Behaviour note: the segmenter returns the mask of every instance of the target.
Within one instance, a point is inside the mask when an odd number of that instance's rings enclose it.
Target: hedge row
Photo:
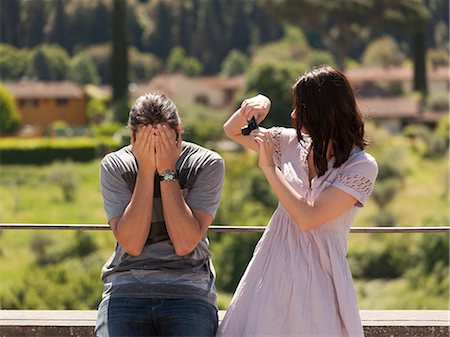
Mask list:
[[[0,139],[0,164],[37,164],[35,165],[47,164],[57,160],[71,160],[79,162],[86,162],[101,157],[105,154],[118,148],[122,145],[111,139],[79,138],[56,138],[52,139],[48,138],[32,139],[10,139]]]

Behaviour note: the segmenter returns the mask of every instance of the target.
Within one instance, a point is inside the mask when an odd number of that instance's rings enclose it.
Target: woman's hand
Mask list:
[[[248,121],[254,116],[258,124],[262,122],[266,117],[269,112],[271,105],[270,99],[263,95],[259,94],[259,95],[249,98],[243,101],[239,110],[239,114]]]
[[[152,125],[145,125],[140,127],[136,133],[136,137],[132,132],[131,139],[132,149],[133,153],[137,160],[139,164],[139,170],[143,172],[147,172],[153,175],[156,169],[155,148],[155,131]]]
[[[182,145],[181,130],[178,131],[178,138],[176,131],[175,131],[164,124],[158,124],[156,128],[156,168],[159,174],[162,174],[164,171],[169,170],[176,171],[176,163],[181,153]]]
[[[270,131],[263,129],[259,129],[257,130],[253,130],[250,134],[258,145],[258,152],[259,156],[258,165],[264,173],[267,170],[272,170],[276,167],[273,159],[274,143]]]

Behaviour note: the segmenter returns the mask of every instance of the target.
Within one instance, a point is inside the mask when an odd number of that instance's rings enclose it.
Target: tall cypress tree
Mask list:
[[[427,85],[426,68],[426,28],[424,24],[419,24],[418,30],[414,33],[413,38],[414,43],[413,48],[414,70],[414,82],[413,86],[414,90],[418,91],[424,96],[426,96],[428,91]]]
[[[26,18],[23,22],[24,36],[24,41],[23,46],[26,47],[31,48],[43,42],[44,34],[44,28],[46,20],[47,14],[47,3],[38,1],[31,1],[24,3],[24,10],[26,14]]]
[[[14,0],[0,0],[0,41],[4,43],[8,43],[16,47],[20,47],[19,41],[20,35],[20,1]]]
[[[173,18],[169,7],[164,0],[158,2],[154,15],[155,25],[155,29],[151,37],[150,51],[154,53],[162,59],[166,59],[168,56],[172,47],[173,47],[172,28]]]
[[[126,4],[125,0],[114,0],[113,5],[112,32],[112,60],[111,64],[113,96],[113,101],[116,102],[126,100],[128,96],[128,58],[127,53],[126,24]]]
[[[93,44],[103,43],[110,40],[110,30],[105,28],[110,19],[110,15],[109,10],[105,3],[101,1],[96,4],[96,5],[93,11],[93,19],[91,25],[91,40]]]
[[[49,43],[54,43],[58,44],[67,50],[70,44],[68,40],[67,27],[67,16],[64,9],[65,4],[65,0],[61,0],[56,2],[56,6],[53,10],[52,14],[52,20],[49,27],[48,32],[47,39]]]

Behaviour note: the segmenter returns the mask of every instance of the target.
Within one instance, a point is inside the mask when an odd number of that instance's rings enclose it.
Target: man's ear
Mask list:
[[[181,143],[182,137],[183,125],[181,121],[180,121],[177,128],[177,135],[176,140]]]

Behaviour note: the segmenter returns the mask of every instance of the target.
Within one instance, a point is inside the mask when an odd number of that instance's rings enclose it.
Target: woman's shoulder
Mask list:
[[[355,146],[352,150],[348,159],[344,164],[344,169],[355,171],[363,171],[368,173],[371,175],[376,175],[378,171],[378,166],[375,157],[369,153],[359,147]]]
[[[273,136],[277,137],[284,140],[285,142],[289,142],[293,140],[297,140],[297,134],[296,129],[292,128],[282,127],[278,126],[274,126],[270,128],[269,129]]]

